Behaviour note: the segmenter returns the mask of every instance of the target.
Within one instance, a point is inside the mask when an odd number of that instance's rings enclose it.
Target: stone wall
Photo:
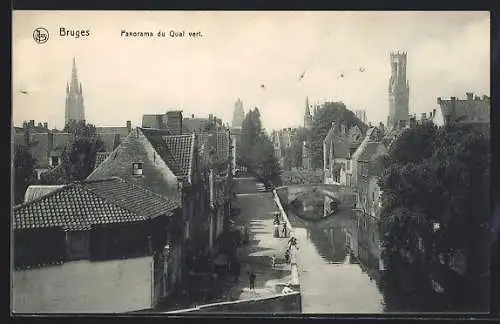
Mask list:
[[[77,261],[41,268],[17,271],[13,272],[12,285],[13,313],[119,313],[152,308],[152,257],[141,257],[129,259],[97,262],[83,261]]]
[[[238,301],[212,304],[205,305],[190,309],[168,312],[168,314],[189,313],[242,313],[240,314],[249,313],[264,313],[268,314],[277,313],[286,314],[297,313],[301,313],[301,296],[300,291],[288,294],[282,294],[265,298],[242,300]]]

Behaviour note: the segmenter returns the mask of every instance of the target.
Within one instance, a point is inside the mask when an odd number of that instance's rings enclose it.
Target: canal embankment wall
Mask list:
[[[283,294],[280,293],[274,296],[248,299],[235,301],[209,304],[202,305],[194,308],[167,312],[167,314],[194,313],[273,313],[301,313],[301,296],[300,292],[291,292],[293,293]]]

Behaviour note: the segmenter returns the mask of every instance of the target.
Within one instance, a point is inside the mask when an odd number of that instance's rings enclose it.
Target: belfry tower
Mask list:
[[[408,81],[406,78],[407,56],[407,52],[399,52],[395,53],[390,53],[391,73],[389,84],[389,114],[387,124],[389,130],[394,130],[406,127],[408,125],[409,115],[409,88]]]
[[[65,117],[65,125],[72,120],[79,122],[80,121],[85,121],[84,102],[83,98],[82,85],[78,81],[76,63],[75,58],[73,58],[72,75],[70,84],[67,84],[66,91]]]

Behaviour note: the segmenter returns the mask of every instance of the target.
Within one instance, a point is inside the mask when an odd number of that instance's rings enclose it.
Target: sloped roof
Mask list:
[[[350,144],[346,141],[334,141],[333,145],[334,151],[334,158],[348,159],[350,156],[351,151],[350,148]]]
[[[66,230],[89,230],[92,225],[144,221],[162,215],[170,215],[178,206],[175,202],[170,201],[132,183],[119,178],[112,178],[100,180],[76,182],[58,189],[39,198],[14,208],[13,229],[23,229],[53,227],[60,227]]]
[[[361,152],[358,158],[358,161],[366,162],[370,162],[371,161],[378,156],[385,153],[386,149],[384,144],[380,142],[367,142],[366,146],[364,148]]]
[[[230,155],[230,143],[229,134],[226,132],[219,132],[211,133],[205,132],[197,135],[197,141],[196,141],[201,160],[202,165],[208,165],[210,158],[210,135],[215,136],[215,152],[214,160],[220,160],[227,159]]]
[[[99,134],[99,137],[103,143],[106,151],[108,152],[112,152],[118,145],[121,139],[121,135],[120,134],[110,133],[101,133],[103,134]]]
[[[63,185],[29,185],[25,193],[24,201],[25,203],[37,199],[65,186]]]
[[[164,130],[156,130],[147,128],[141,130],[153,147],[160,155],[163,160],[173,173],[178,177],[189,179],[192,171],[192,163],[194,156],[195,138],[195,134],[177,135],[170,135],[166,136]]]
[[[96,155],[96,160],[94,169],[95,169],[106,159],[110,156],[112,152],[97,152]]]
[[[171,199],[178,199],[178,182],[176,177],[170,167],[162,160],[160,155],[142,133],[132,132],[129,136],[125,138],[119,146],[88,176],[87,180],[92,180],[105,179],[111,177],[118,177],[129,180],[136,184],[140,185],[162,196]],[[132,162],[143,162],[143,176],[136,176],[132,174]]]

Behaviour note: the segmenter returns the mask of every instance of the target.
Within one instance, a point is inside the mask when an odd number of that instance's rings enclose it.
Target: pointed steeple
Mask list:
[[[77,74],[76,61],[74,57],[73,59],[72,74],[70,87],[70,91],[73,92],[78,92],[79,84]]]
[[[307,116],[311,115],[311,113],[309,107],[309,101],[307,96],[306,99],[306,108],[305,115]]]

